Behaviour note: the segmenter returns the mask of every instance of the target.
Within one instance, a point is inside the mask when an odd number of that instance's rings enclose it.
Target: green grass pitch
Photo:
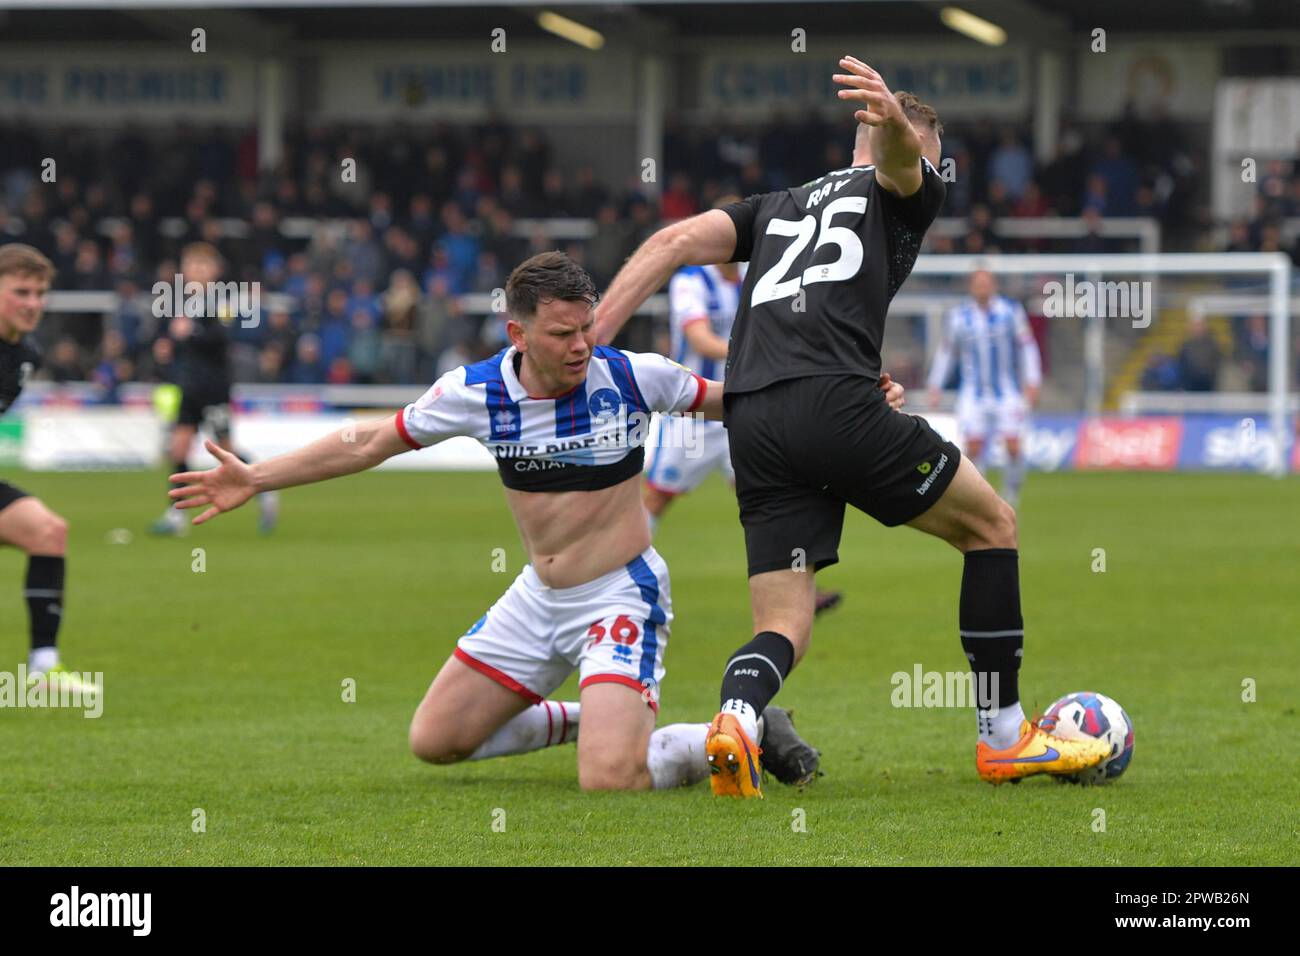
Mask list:
[[[162,502],[159,474],[0,474],[37,494],[72,521],[66,617],[61,642],[69,666],[105,673],[104,715],[95,721],[70,710],[0,709],[0,864],[164,865],[285,864],[1039,864],[1295,864],[1299,862],[1300,604],[1296,562],[1300,482],[1251,476],[1116,474],[1031,475],[1021,511],[1022,590],[1028,642],[1020,681],[1027,710],[1071,690],[1096,689],[1119,699],[1136,723],[1136,753],[1126,777],[1106,788],[1065,787],[1043,778],[994,789],[974,775],[974,717],[970,710],[893,708],[890,678],[895,671],[963,669],[955,616],[962,561],[948,546],[905,529],[889,531],[851,512],[837,565],[821,579],[847,593],[844,606],[817,624],[813,649],[778,699],[822,752],[825,777],[802,794],[769,782],[764,802],[713,801],[706,785],[678,792],[584,795],[577,787],[574,747],[448,768],[422,765],[405,748],[409,715],[456,639],[513,580],[523,553],[493,474],[372,474],[285,492],[281,530],[261,540],[251,507],[173,541],[143,534]],[[672,570],[675,610],[660,722],[710,719],[725,656],[750,635],[742,539],[730,490],[717,479],[675,505],[656,543]],[[0,603],[5,621],[0,670],[15,671],[27,650],[21,555],[0,551]],[[493,548],[505,548],[510,573],[492,573]],[[133,531],[131,544],[111,543],[114,528]],[[345,678],[356,681],[356,702],[342,701]],[[1244,679],[1255,680],[1257,701],[1243,702]],[[193,548],[204,548],[205,572],[193,571]],[[1093,572],[1096,548],[1105,549],[1105,573]]]

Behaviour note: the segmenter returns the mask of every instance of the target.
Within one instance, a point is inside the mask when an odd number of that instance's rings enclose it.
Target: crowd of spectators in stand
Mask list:
[[[179,248],[195,239],[213,243],[228,261],[227,279],[260,282],[264,316],[252,329],[233,322],[231,357],[237,382],[425,383],[455,365],[495,351],[504,338],[503,322],[463,308],[459,297],[501,288],[511,267],[534,252],[558,246],[584,265],[602,289],[637,245],[666,220],[695,214],[726,193],[750,194],[795,184],[851,162],[851,141],[843,129],[809,113],[794,130],[781,117],[759,129],[703,127],[671,122],[666,132],[663,193],[652,199],[636,175],[621,183],[603,182],[591,165],[561,166],[545,133],[492,120],[476,127],[342,129],[322,127],[291,131],[281,165],[260,175],[252,131],[177,129],[161,140],[131,128],[104,139],[84,130],[0,129],[0,242],[24,241],[46,252],[57,266],[56,290],[116,290],[124,303],[105,333],[83,317],[54,319],[43,375],[59,381],[166,381],[173,356],[164,325],[150,311],[152,285],[174,279]],[[1045,241],[1009,242],[995,234],[999,218],[1050,215],[1100,217],[1153,216],[1169,239],[1196,226],[1201,170],[1177,126],[1124,121],[1090,136],[1068,127],[1050,163],[1035,161],[1025,128],[949,125],[944,152],[957,163],[943,215],[967,219],[965,236],[930,239],[931,252],[1033,251]],[[1232,224],[1232,249],[1281,247],[1277,215],[1300,215],[1300,175],[1287,163],[1265,169],[1257,219]],[[520,236],[519,220],[571,216],[595,223],[591,239],[555,241],[540,232]],[[1093,232],[1061,251],[1118,251]],[[297,234],[281,227],[295,217],[332,221]],[[56,159],[56,181],[42,181],[44,158]],[[356,160],[355,182],[340,174],[346,159]],[[160,233],[160,221],[174,217],[180,228]],[[236,233],[222,226],[227,218],[242,222]]]
[[[1205,318],[1194,317],[1188,321],[1187,334],[1174,354],[1158,353],[1149,358],[1139,384],[1144,391],[1174,391],[1207,392],[1225,389],[1261,392],[1267,390],[1269,382],[1270,348],[1269,315],[1260,313],[1229,317],[1228,321],[1231,332],[1229,346],[1225,349]],[[1296,341],[1293,363],[1300,363],[1300,337]],[[1300,365],[1293,366],[1300,377]]]
[[[1224,350],[1203,321],[1189,322],[1188,336],[1176,356],[1154,356],[1143,375],[1143,387],[1149,390],[1211,391],[1224,387],[1220,372],[1228,368],[1236,373],[1234,385],[1256,392],[1267,388],[1270,350],[1269,317],[1263,313],[1230,316],[1231,348]],[[1300,241],[1289,241],[1284,231],[1285,220],[1300,218],[1300,159],[1289,161],[1273,159],[1265,163],[1257,176],[1257,186],[1248,215],[1234,220],[1228,225],[1226,241],[1217,248],[1225,252],[1284,252],[1300,267]],[[1295,357],[1297,378],[1300,382],[1300,338]],[[1254,280],[1244,279],[1232,284],[1250,286]]]

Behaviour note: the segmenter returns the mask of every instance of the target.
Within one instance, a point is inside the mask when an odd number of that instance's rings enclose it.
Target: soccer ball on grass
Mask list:
[[[1051,705],[1038,723],[1043,729],[1065,739],[1081,739],[1087,737],[1103,740],[1110,745],[1110,756],[1097,766],[1075,774],[1060,776],[1058,780],[1074,783],[1098,785],[1112,781],[1124,773],[1131,761],[1134,745],[1134,728],[1131,720],[1123,709],[1115,700],[1099,693],[1085,691],[1067,694]]]

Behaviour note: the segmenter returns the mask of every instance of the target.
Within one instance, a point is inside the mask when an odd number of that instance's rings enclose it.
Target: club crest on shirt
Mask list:
[[[621,398],[618,392],[609,388],[601,388],[592,393],[589,397],[588,402],[589,413],[593,419],[599,422],[603,422],[617,415],[622,404]]]

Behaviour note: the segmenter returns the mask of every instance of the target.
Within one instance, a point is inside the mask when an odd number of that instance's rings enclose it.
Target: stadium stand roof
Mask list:
[[[549,3],[527,0],[508,5],[465,4],[435,0],[377,0],[363,5],[335,0],[0,0],[0,40],[118,41],[158,39],[172,35],[171,16],[191,18],[198,12],[215,23],[236,21],[246,42],[256,28],[292,40],[452,38],[478,36],[500,25],[526,36],[544,36],[527,8],[550,8],[613,35],[655,36],[746,35],[788,31],[794,24],[814,33],[821,29],[843,31],[846,16],[861,15],[865,33],[955,37],[939,20],[940,3],[927,0],[856,0],[820,0],[814,3],[768,0],[716,0],[710,3],[666,1],[636,3],[584,2]],[[1294,0],[1147,0],[1139,5],[1127,0],[1091,0],[1085,5],[1072,0],[968,0],[960,5],[1006,28],[1010,41],[1087,32],[1098,26],[1122,33],[1211,33],[1220,36],[1270,30],[1272,43],[1299,35]]]

